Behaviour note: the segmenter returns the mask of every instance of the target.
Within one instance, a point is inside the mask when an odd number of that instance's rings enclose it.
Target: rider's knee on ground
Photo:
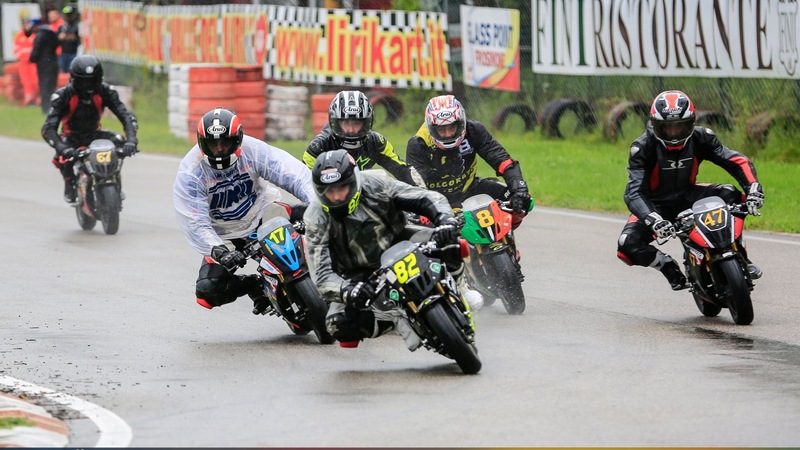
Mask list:
[[[340,341],[355,341],[364,339],[374,337],[376,333],[376,322],[374,314],[369,310],[359,310],[349,307],[341,312],[329,315],[326,319],[326,327],[328,332],[336,339]]]

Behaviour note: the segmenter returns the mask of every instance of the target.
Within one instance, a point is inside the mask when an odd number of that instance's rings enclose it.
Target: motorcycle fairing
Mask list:
[[[276,217],[269,220],[258,228],[257,235],[264,257],[261,262],[265,259],[269,259],[271,264],[282,272],[289,273],[294,273],[299,269],[304,262],[303,244],[301,235],[295,231],[291,223],[285,217]]]
[[[465,200],[461,212],[464,218],[464,225],[461,230],[462,237],[472,244],[488,244],[500,240],[510,232],[513,218],[511,214],[500,209],[499,203],[487,194],[479,194]]]
[[[699,200],[693,204],[692,208],[695,226],[694,230],[689,233],[689,239],[701,247],[714,248],[724,248],[731,245],[734,241],[734,221],[726,203],[719,197],[713,196]]]

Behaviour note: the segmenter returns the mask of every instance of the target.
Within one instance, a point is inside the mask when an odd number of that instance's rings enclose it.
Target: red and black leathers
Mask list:
[[[707,160],[723,168],[747,191],[750,185],[758,181],[754,165],[746,156],[722,145],[711,129],[696,126],[693,134],[682,149],[670,151],[653,135],[652,127],[648,124],[646,131],[631,144],[628,167],[629,177],[624,196],[624,200],[632,214],[618,241],[618,257],[628,264],[658,267],[659,250],[649,244],[654,239],[650,224],[645,224],[648,214],[655,213],[672,222],[678,213],[690,207],[696,200],[713,195],[718,196],[730,204],[743,201],[742,193],[732,186],[725,184],[697,184],[696,179],[700,163]]]
[[[56,91],[53,97],[52,106],[41,129],[44,140],[60,154],[65,148],[89,145],[101,130],[101,117],[105,108],[110,109],[123,125],[127,142],[138,143],[137,138],[138,123],[134,114],[128,110],[120,100],[117,91],[104,82],[98,91],[88,98],[80,98],[71,82],[64,87]],[[61,134],[57,131],[61,124]]]
[[[501,200],[508,200],[511,193],[520,190],[528,191],[527,185],[524,181],[519,164],[513,160],[504,148],[489,132],[482,123],[467,119],[466,134],[459,147],[450,149],[441,149],[437,147],[431,137],[425,124],[421,126],[416,135],[408,141],[406,157],[408,163],[420,173],[426,184],[427,188],[443,194],[453,207],[459,207],[464,199],[475,194],[484,193]],[[497,173],[503,177],[507,185],[498,182],[477,177],[477,163],[476,156],[483,158]]]

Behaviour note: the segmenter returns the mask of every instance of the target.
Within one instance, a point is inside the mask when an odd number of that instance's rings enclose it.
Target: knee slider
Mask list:
[[[374,332],[375,324],[374,314],[368,310],[362,311],[348,310],[344,312],[330,315],[326,319],[326,327],[331,336],[340,341],[354,341],[372,337]]]
[[[196,282],[196,297],[205,300],[210,306],[217,307],[229,303],[236,299],[236,297],[230,298],[227,292],[227,282],[220,283],[218,278],[205,278]]]

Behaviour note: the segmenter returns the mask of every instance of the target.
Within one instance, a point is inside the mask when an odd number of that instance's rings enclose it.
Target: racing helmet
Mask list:
[[[70,65],[69,71],[70,75],[70,82],[80,98],[89,98],[100,89],[103,81],[103,69],[101,63],[95,56],[89,55],[82,55],[75,58]]]
[[[316,194],[324,210],[334,217],[341,218],[354,213],[360,201],[361,188],[360,171],[353,157],[344,149],[323,152],[317,159],[312,169],[312,181],[314,185]],[[326,194],[330,189],[348,185],[349,190],[344,198],[339,200],[330,200]]]
[[[204,114],[198,122],[197,131],[197,142],[204,156],[205,162],[213,168],[221,170],[229,168],[235,164],[241,152],[241,146],[244,134],[243,127],[240,119],[235,112],[221,107],[218,107]],[[220,147],[225,150],[220,152]],[[215,155],[214,149],[218,150]]]
[[[465,137],[466,133],[466,115],[465,110],[461,103],[452,95],[442,95],[432,98],[428,103],[425,114],[425,121],[427,129],[436,146],[441,149],[451,149],[459,146]]]
[[[650,112],[650,119],[655,137],[670,151],[681,150],[693,133],[696,120],[695,108],[693,103],[686,94],[678,90],[669,90],[661,93],[654,99]]]
[[[362,143],[372,130],[373,120],[373,108],[366,95],[359,91],[341,91],[335,96],[330,105],[328,115],[329,123],[332,132],[337,141],[346,149],[352,149],[360,147]],[[352,129],[354,123],[344,121],[354,121],[361,124],[360,128]]]

